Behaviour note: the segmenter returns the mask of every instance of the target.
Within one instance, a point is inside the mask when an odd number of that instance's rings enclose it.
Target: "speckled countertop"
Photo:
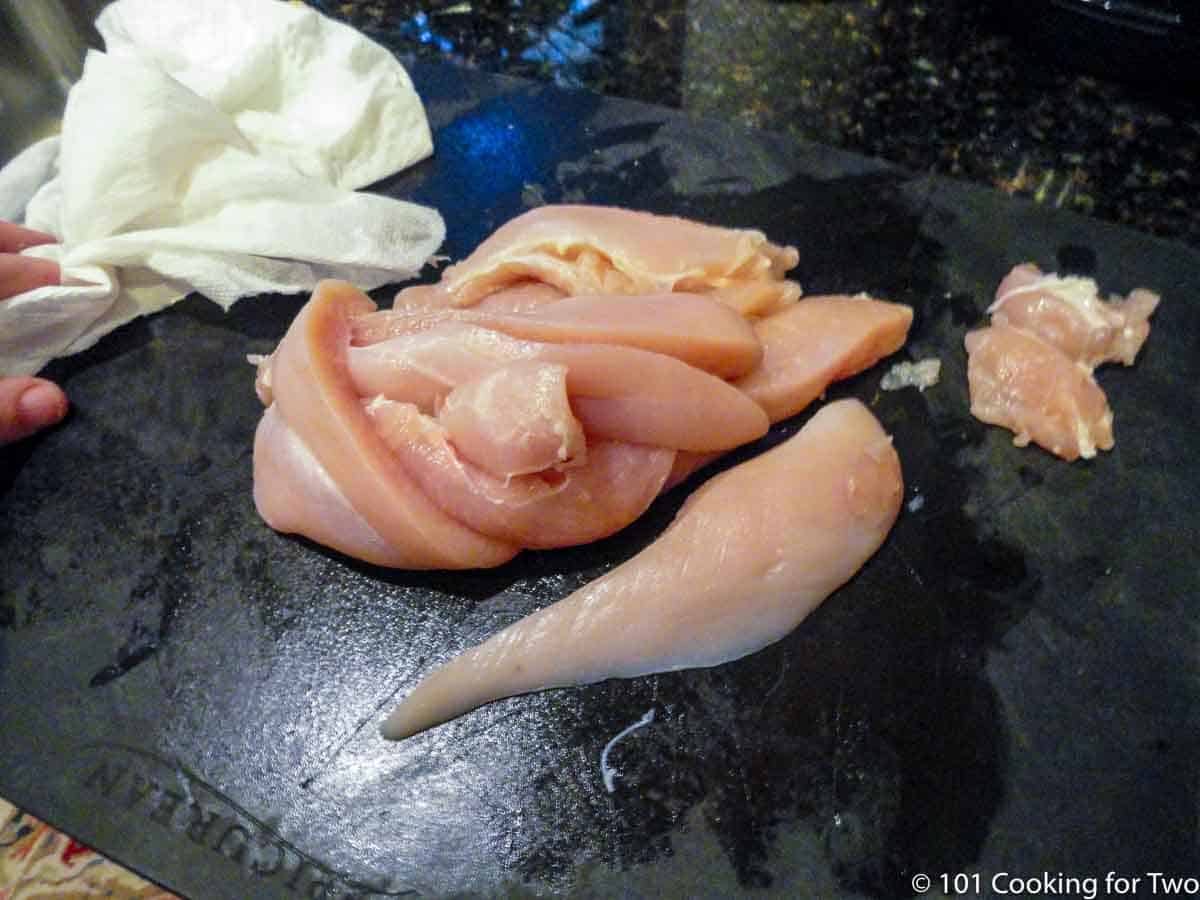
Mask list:
[[[1006,192],[1200,246],[1200,190],[1195,164],[1200,151],[1200,101],[1182,85],[1137,86],[1082,72],[1062,61],[1065,54],[1040,50],[1028,38],[1029,24],[1012,20],[1010,2],[766,0],[444,0],[433,2],[307,0],[311,5],[360,29],[397,51],[678,107],[696,115],[716,117],[880,157],[917,171],[931,171],[991,185]],[[1120,71],[1119,60],[1095,58],[1099,70]]]

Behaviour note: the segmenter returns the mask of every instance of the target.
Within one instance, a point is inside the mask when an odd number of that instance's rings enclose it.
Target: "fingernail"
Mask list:
[[[21,421],[31,426],[42,427],[56,423],[66,415],[67,405],[65,395],[56,386],[49,384],[35,384],[21,394],[18,403],[18,410]]]

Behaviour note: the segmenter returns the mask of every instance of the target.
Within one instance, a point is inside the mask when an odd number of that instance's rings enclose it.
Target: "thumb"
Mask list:
[[[27,376],[0,377],[0,446],[26,437],[43,428],[61,421],[68,409],[68,402],[65,394],[57,385],[44,379]]]

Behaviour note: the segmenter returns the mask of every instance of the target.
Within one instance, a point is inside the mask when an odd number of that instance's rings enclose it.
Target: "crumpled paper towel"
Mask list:
[[[344,277],[366,290],[413,276],[432,257],[444,238],[444,222],[435,210],[358,190],[431,154],[433,143],[423,107],[404,68],[384,47],[304,6],[275,0],[117,0],[96,19],[107,52],[89,51],[82,76],[69,93],[60,136],[32,146],[0,173],[0,209],[24,209],[25,225],[54,234],[61,242],[25,252],[59,260],[64,285],[38,289],[0,303],[0,374],[33,374],[52,358],[84,350],[114,328],[198,291],[227,308],[240,297],[265,292],[294,293],[310,290],[321,277]]]

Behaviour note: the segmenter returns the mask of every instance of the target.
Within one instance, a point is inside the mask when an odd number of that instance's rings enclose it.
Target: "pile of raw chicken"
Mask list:
[[[266,523],[375,564],[416,570],[499,566],[526,548],[554,548],[594,541],[628,526],[662,493],[719,455],[764,435],[771,423],[796,415],[836,381],[862,371],[903,346],[912,320],[911,308],[860,295],[808,297],[786,275],[799,262],[796,248],[773,245],[764,234],[608,207],[545,206],[507,222],[436,283],[403,289],[386,311],[346,282],[322,282],[274,352],[260,361],[256,388],[266,408],[255,439],[255,502]],[[900,464],[890,438],[863,404],[846,400],[826,405],[797,434],[776,448],[711,479],[694,493],[659,540],[608,574],[447,662],[419,684],[383,724],[385,737],[405,737],[498,698],[551,687],[727,662],[779,640],[859,569],[881,545],[898,514],[903,492]],[[1041,440],[1027,368],[1007,366],[1003,342],[1046,340],[1010,300],[990,330],[970,338],[973,412]],[[1145,336],[1151,304],[1138,300],[1119,324],[1129,362]],[[1071,313],[1053,302],[1055,281],[1021,270],[1009,284],[1028,287],[1061,319]],[[1105,439],[1085,436],[1074,447],[1082,454]]]
[[[784,276],[799,260],[795,248],[772,245],[763,234],[606,207],[545,206],[509,221],[433,285],[404,289],[386,311],[347,283],[323,282],[272,355],[260,363],[257,387],[266,408],[255,446],[255,499],[266,522],[375,564],[407,568],[471,568],[499,565],[526,548],[553,548],[594,541],[623,528],[643,513],[655,497],[708,459],[765,435],[771,423],[798,413],[833,381],[862,370],[903,345],[911,319],[910,308],[860,297],[800,298],[801,287]]]

